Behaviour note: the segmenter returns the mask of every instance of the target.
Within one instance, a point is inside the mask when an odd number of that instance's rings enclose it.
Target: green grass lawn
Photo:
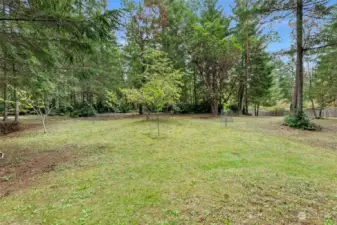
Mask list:
[[[296,131],[280,126],[281,118],[237,118],[225,128],[217,119],[160,118],[160,136],[157,136],[156,123],[142,119],[104,120],[76,120],[55,118],[48,126],[49,132],[46,136],[40,130],[35,128],[9,137],[0,137],[0,149],[11,162],[3,165],[0,186],[0,224],[301,224],[337,224],[337,124],[337,120],[326,120],[319,123],[328,128],[320,132]]]

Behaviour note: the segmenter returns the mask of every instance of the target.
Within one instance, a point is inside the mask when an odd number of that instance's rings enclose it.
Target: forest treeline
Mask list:
[[[1,110],[5,122],[11,114],[18,120],[21,114],[33,113],[43,115],[50,114],[78,116],[90,116],[96,113],[138,111],[186,113],[217,113],[223,107],[240,114],[248,114],[253,109],[257,116],[260,107],[269,107],[290,108],[291,112],[300,115],[305,107],[322,109],[336,104],[337,92],[337,6],[326,0],[235,0],[230,14],[226,13],[217,0],[180,0],[122,1],[122,8],[117,10],[108,10],[108,0],[1,0],[0,92]],[[269,44],[278,40],[278,34],[268,27],[280,21],[286,21],[293,30],[293,42],[289,49],[273,53],[266,51]]]

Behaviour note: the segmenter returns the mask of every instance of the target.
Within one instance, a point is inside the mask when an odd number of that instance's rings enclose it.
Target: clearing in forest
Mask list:
[[[108,120],[54,119],[48,126],[49,133],[45,135],[36,126],[18,134],[0,138],[0,152],[5,152],[5,159],[1,162],[0,173],[0,224],[334,224],[337,220],[337,120],[327,120],[317,121],[325,128],[320,132],[300,131],[281,126],[282,118],[251,118],[245,117],[235,118],[233,123],[229,123],[227,128],[221,125],[218,118],[205,119],[182,117],[160,118],[160,136],[157,135],[156,121],[134,118],[119,120]]]

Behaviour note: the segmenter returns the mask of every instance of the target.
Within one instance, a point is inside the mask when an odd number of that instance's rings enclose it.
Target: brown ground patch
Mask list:
[[[7,136],[8,137],[17,137],[21,135],[24,132],[28,130],[32,130],[36,129],[41,126],[41,124],[34,121],[34,123],[23,123],[11,121],[6,121],[8,122],[0,122],[0,136],[3,135]]]
[[[28,150],[22,150],[13,157],[7,160],[5,155],[5,158],[0,160],[0,198],[8,195],[15,191],[20,189],[24,189],[30,186],[39,175],[45,173],[55,170],[56,166],[61,163],[68,162],[74,159],[74,155],[72,155],[70,151],[65,151],[57,150],[42,152],[34,153],[34,151]]]
[[[2,121],[4,122],[0,122],[0,134],[5,135],[6,135],[13,132],[20,130],[20,124],[18,122],[14,121]]]

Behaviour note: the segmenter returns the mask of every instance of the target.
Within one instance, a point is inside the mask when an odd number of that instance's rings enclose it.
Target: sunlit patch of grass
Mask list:
[[[337,157],[335,152],[306,144],[302,139],[298,142],[284,133],[278,136],[268,130],[265,121],[261,121],[259,128],[257,118],[252,125],[244,118],[238,118],[226,128],[220,125],[218,120],[207,120],[169,118],[160,120],[160,136],[157,135],[156,120],[128,119],[116,121],[97,121],[75,120],[56,121],[49,126],[47,135],[43,135],[36,131],[30,131],[16,138],[7,139],[1,138],[0,151],[9,151],[9,149],[33,149],[38,152],[60,149],[66,150],[80,156],[70,163],[57,165],[56,170],[36,178],[36,183],[27,190],[17,192],[0,200],[0,224],[22,224],[26,223],[39,224],[210,224],[299,224],[298,213],[305,213],[307,221],[316,224],[322,224],[326,221],[335,221],[337,200]]]

